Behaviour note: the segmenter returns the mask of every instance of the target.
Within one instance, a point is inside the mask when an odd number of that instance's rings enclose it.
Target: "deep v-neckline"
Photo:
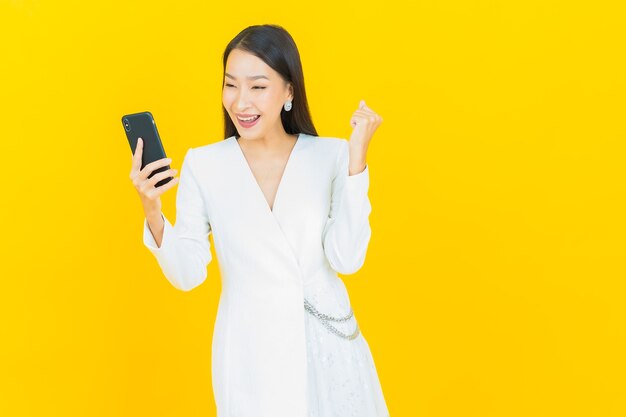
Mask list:
[[[296,141],[291,150],[281,176],[277,187],[271,207],[263,191],[250,166],[236,137],[233,137],[234,144],[246,168],[247,172],[260,196],[264,202],[267,209],[271,214],[275,214],[278,201],[279,201],[280,193],[283,183],[288,172],[291,160],[301,140],[302,133],[300,133],[296,139]]]

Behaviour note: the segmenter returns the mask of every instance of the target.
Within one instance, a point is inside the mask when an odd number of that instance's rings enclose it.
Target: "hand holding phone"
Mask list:
[[[179,177],[174,177],[179,171],[175,169],[168,169],[154,174],[158,169],[167,167],[172,160],[168,158],[163,158],[152,162],[141,168],[143,149],[143,142],[142,138],[138,138],[136,149],[132,159],[132,165],[130,177],[145,207],[156,210],[160,210],[160,196],[179,182]],[[157,182],[169,177],[172,178],[166,184],[156,188]]]
[[[166,158],[165,152],[153,117],[151,113],[147,111],[138,113],[123,115],[122,122],[133,155],[136,150],[136,145],[139,137],[142,138],[143,145],[141,157],[141,169],[153,162]],[[148,179],[154,175],[169,169],[169,165],[165,166],[160,166],[153,172],[149,173]],[[160,177],[163,179],[155,184],[156,187],[160,187],[171,181],[172,177]]]

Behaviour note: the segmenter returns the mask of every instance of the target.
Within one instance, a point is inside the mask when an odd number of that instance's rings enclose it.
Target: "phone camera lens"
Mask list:
[[[127,132],[130,132],[131,130],[130,124],[128,119],[125,118],[123,121],[124,127]]]

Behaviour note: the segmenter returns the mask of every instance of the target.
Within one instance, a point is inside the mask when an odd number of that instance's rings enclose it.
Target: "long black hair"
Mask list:
[[[292,107],[290,111],[281,110],[281,120],[286,134],[296,134],[301,133],[318,136],[310,115],[305,89],[303,72],[299,53],[296,45],[290,34],[282,26],[271,24],[248,26],[229,42],[223,54],[223,81],[225,76],[227,59],[233,49],[239,49],[250,53],[261,59],[293,86],[293,94]],[[237,130],[226,109],[223,106],[225,133],[225,139],[234,136],[239,137]]]

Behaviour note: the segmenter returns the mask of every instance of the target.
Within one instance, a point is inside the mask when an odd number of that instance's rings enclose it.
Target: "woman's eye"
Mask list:
[[[267,87],[255,86],[251,88],[254,88],[252,89],[256,88],[260,89],[264,89]],[[225,84],[226,87],[234,87],[234,85],[230,84]]]

